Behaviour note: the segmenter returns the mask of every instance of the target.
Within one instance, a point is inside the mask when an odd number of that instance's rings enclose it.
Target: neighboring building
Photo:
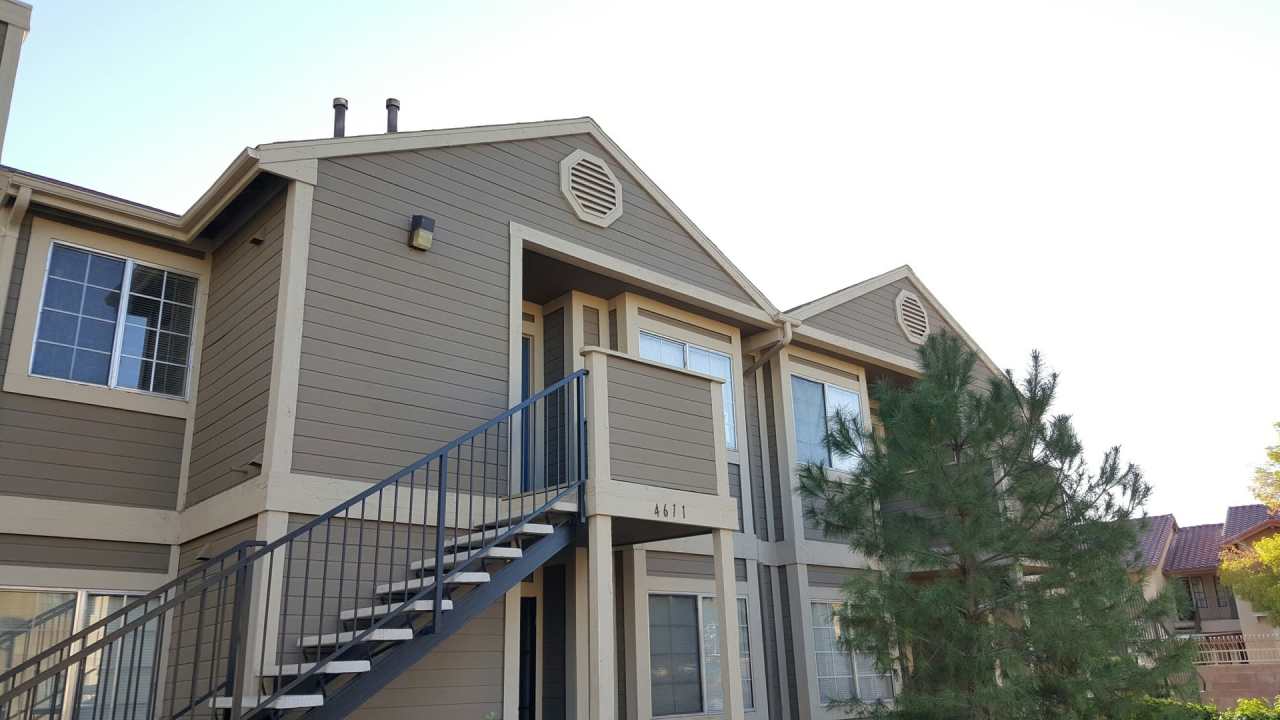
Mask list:
[[[1231,707],[1241,697],[1272,697],[1280,693],[1280,639],[1272,625],[1245,600],[1236,598],[1219,577],[1220,556],[1225,547],[1247,543],[1271,533],[1280,525],[1280,517],[1269,514],[1264,505],[1228,507],[1224,523],[1179,527],[1171,514],[1145,519],[1140,539],[1140,559],[1135,568],[1142,573],[1146,597],[1154,597],[1171,583],[1177,588],[1182,611],[1170,623],[1173,632],[1194,638],[1199,646],[1196,662],[1206,699]]]
[[[186,213],[176,215],[17,169],[0,170],[0,672],[43,658],[0,679],[5,717],[207,716],[262,707],[319,717],[647,718],[678,715],[789,720],[835,717],[830,700],[891,701],[895,681],[861,655],[840,650],[830,612],[845,579],[872,564],[805,521],[793,469],[810,459],[841,467],[821,446],[827,416],[838,407],[875,420],[867,388],[879,380],[906,382],[919,375],[916,350],[930,332],[955,332],[979,351],[983,375],[999,370],[905,265],[784,313],[777,310],[590,118],[560,121],[273,143],[244,150]],[[3,100],[9,96],[29,7],[1,0]]]

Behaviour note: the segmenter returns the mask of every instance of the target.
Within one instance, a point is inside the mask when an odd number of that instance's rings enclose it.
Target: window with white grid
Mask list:
[[[196,297],[196,278],[137,262],[60,243],[51,244],[30,365],[32,375],[185,398],[187,391]]]

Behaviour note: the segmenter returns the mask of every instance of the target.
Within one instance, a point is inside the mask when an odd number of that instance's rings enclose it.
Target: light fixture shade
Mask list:
[[[433,218],[423,215],[412,215],[411,229],[408,241],[409,247],[426,252],[432,247],[435,222]]]

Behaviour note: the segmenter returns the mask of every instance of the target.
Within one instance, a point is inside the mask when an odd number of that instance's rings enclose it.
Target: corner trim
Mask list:
[[[261,476],[267,478],[291,471],[295,428],[310,235],[314,186],[295,179],[289,186],[285,203],[281,271],[277,301],[273,354]]]

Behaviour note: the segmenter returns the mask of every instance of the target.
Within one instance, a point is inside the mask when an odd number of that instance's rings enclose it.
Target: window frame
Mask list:
[[[857,651],[849,650],[844,652],[848,657],[854,694],[853,700],[862,705],[871,705],[877,702],[892,703],[896,696],[898,690],[893,671],[872,675],[859,673]],[[860,678],[865,677],[888,678],[891,691],[890,697],[886,699],[865,700]],[[826,606],[833,610],[842,603],[838,600],[818,599],[811,598],[809,602],[810,606],[809,614],[811,627],[809,640],[812,645],[811,654],[814,660],[815,666],[814,678],[816,683],[820,679],[817,667],[818,652],[816,645],[816,633],[819,626],[812,623],[814,606]],[[821,684],[816,684],[815,690],[820,703],[822,701]],[[834,612],[832,612],[833,619],[831,628],[835,630],[838,626],[834,625]],[[827,676],[831,678],[843,677],[845,676]]]
[[[0,585],[0,592],[59,593],[73,594],[75,603],[72,615],[72,624],[71,635],[80,632],[91,623],[86,622],[86,611],[91,598],[96,596],[125,597],[125,603],[146,596],[148,591],[138,589],[126,590],[89,587],[43,586],[8,585]],[[75,688],[73,684],[64,681],[59,711],[56,715],[51,716],[52,720],[71,720],[78,709],[71,701]],[[161,652],[161,663],[153,667],[153,672],[163,672],[168,653]]]
[[[30,351],[27,360],[27,372],[29,376],[43,379],[173,400],[186,401],[190,398],[195,350],[196,317],[201,296],[201,278],[191,273],[150,262],[137,260],[133,257],[61,240],[53,239],[46,250],[45,271],[42,278]],[[35,358],[49,280],[53,254],[57,246],[121,261],[124,265],[119,293],[120,301],[117,309],[107,382],[103,384],[37,373],[34,369]],[[120,385],[118,376],[130,294],[132,293],[134,268],[140,267],[190,278],[195,284],[191,309],[191,325],[184,369],[183,393],[176,395]]]
[[[198,392],[205,319],[210,294],[212,255],[185,251],[181,248],[145,244],[101,231],[68,224],[36,213],[19,239],[19,251],[25,241],[25,261],[20,254],[14,261],[13,274],[18,287],[12,332],[9,341],[9,361],[4,368],[3,391],[13,393],[181,419],[189,419],[194,411],[194,398]],[[196,278],[196,286],[186,399],[29,374],[29,367],[18,358],[29,358],[34,348],[36,327],[47,274],[50,245],[57,242],[102,254],[130,258],[143,264],[177,272]]]
[[[651,590],[646,593],[646,603],[651,596],[694,598],[698,625],[697,651],[699,679],[701,684],[701,696],[702,708],[696,712],[665,714],[652,713],[653,718],[689,718],[722,715],[724,712],[714,713],[707,709],[708,701],[708,691],[706,665],[706,649],[704,645],[705,620],[703,609],[704,600],[710,599],[715,600],[719,598],[714,593],[669,590]],[[748,633],[746,637],[747,657],[750,658],[750,635],[751,621],[750,600],[746,594],[735,594],[735,606],[739,601],[745,604]],[[743,706],[744,712],[753,712],[757,709],[756,698],[756,686],[753,668],[752,683],[751,704]],[[651,635],[653,619],[649,618],[647,629]],[[652,693],[652,666],[650,666],[650,693]],[[652,644],[650,640],[649,654],[652,654]]]
[[[689,370],[689,348],[693,347],[703,352],[724,357],[729,362],[729,377],[721,380],[728,388],[728,397],[731,404],[723,409],[724,422],[726,426],[726,451],[735,452],[739,450],[736,394],[738,390],[737,385],[734,381],[734,365],[732,353],[715,349],[648,329],[638,329],[636,352],[636,357],[666,366],[673,367],[659,360],[643,357],[641,346],[646,335],[662,341],[682,346],[683,364],[680,369]],[[732,444],[728,432],[729,427],[733,428]]]
[[[828,401],[828,389],[833,388],[854,395],[858,401],[858,419],[868,417],[866,410],[866,397],[859,381],[859,388],[850,388],[798,371],[794,367],[788,371],[788,389],[791,407],[790,411],[793,424],[793,449],[799,462],[799,437],[794,435],[794,430],[798,425],[794,393],[790,382],[793,377],[822,386],[823,393],[824,432],[830,432],[830,423],[831,413],[826,410],[831,405]],[[856,458],[849,458],[854,463],[848,468],[837,467],[834,463],[832,452],[826,450],[827,459],[823,467],[834,472],[846,475],[856,470]]]

